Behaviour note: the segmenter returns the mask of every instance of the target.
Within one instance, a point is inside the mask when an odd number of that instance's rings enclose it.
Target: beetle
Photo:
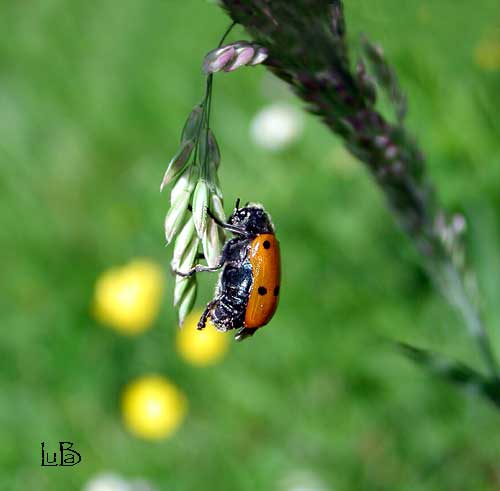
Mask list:
[[[274,226],[269,215],[261,204],[248,203],[240,209],[238,198],[233,212],[226,223],[222,222],[207,209],[208,214],[219,226],[232,233],[234,237],[227,241],[222,250],[218,263],[213,267],[197,265],[187,272],[175,271],[178,275],[186,277],[199,272],[214,272],[223,268],[220,274],[214,297],[207,305],[198,323],[197,329],[204,329],[209,318],[218,330],[223,331],[238,329],[234,339],[239,341],[251,336],[270,321],[276,310],[279,301],[281,271],[279,242],[276,238]]]

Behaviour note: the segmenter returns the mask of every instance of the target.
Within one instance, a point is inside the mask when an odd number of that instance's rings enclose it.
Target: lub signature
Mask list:
[[[73,448],[74,444],[73,442],[65,441],[60,441],[56,451],[52,451],[46,450],[46,446],[45,442],[41,442],[41,466],[45,467],[66,466],[74,466],[80,463],[82,459],[81,454]]]

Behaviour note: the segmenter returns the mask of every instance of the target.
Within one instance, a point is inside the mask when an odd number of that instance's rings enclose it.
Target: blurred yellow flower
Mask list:
[[[98,279],[96,283],[93,308],[96,318],[101,322],[123,333],[130,334],[138,334],[150,327],[158,314],[164,287],[164,278],[161,268],[154,262],[144,259],[137,259],[120,268],[112,268],[104,272]]]
[[[197,323],[201,315],[201,311],[195,311],[188,316],[182,327],[177,333],[177,350],[183,359],[192,364],[198,366],[206,366],[215,364],[225,356],[229,346],[229,342],[228,333],[218,332],[209,319],[204,330],[197,330]]]
[[[125,388],[122,399],[122,414],[124,423],[128,430],[135,435],[145,439],[162,439],[171,435],[181,424],[186,414],[187,408],[187,401],[184,395],[176,386],[166,379],[157,375],[148,375],[135,380]]]
[[[491,71],[500,70],[500,39],[489,38],[485,38],[478,43],[475,49],[474,58],[477,65],[482,69]]]

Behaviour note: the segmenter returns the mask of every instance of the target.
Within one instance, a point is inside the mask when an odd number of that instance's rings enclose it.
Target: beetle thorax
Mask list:
[[[274,234],[274,228],[268,213],[261,206],[255,205],[242,208],[236,209],[229,219],[228,223],[244,230],[253,235],[265,234],[269,233]]]

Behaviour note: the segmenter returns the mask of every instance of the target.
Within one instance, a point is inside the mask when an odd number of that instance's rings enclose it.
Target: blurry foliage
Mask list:
[[[165,204],[157,186],[178,140],[179,125],[202,91],[201,60],[229,23],[216,5],[192,0],[184,2],[109,0],[98,2],[48,0],[44,2],[3,2],[0,8],[0,185],[2,263],[0,311],[2,316],[0,423],[0,487],[7,489],[78,490],[93,475],[107,469],[129,476],[145,476],[163,489],[276,489],[299,471],[314,474],[331,489],[494,489],[500,486],[498,416],[489,406],[426,376],[378,339],[380,335],[437,348],[448,346],[450,358],[472,359],[475,355],[415,263],[415,253],[393,223],[369,177],[340,151],[338,142],[310,116],[302,139],[284,152],[272,153],[256,147],[249,137],[249,121],[263,105],[276,101],[265,94],[267,75],[259,68],[216,78],[212,121],[224,156],[220,175],[228,203],[237,197],[264,202],[276,224],[284,255],[284,280],[280,308],[272,323],[250,341],[232,348],[223,363],[202,370],[185,363],[175,352],[176,324],[162,226]],[[475,62],[476,46],[499,30],[498,0],[482,0],[473,7],[448,0],[437,2],[382,0],[345,0],[350,37],[362,31],[382,44],[396,69],[409,100],[408,123],[429,155],[430,171],[448,208],[460,206],[476,227],[470,236],[495,345],[500,346],[499,322],[500,153],[499,92],[500,70],[485,70]],[[90,313],[94,284],[102,271],[136,257],[148,257],[164,265],[167,286],[160,317],[143,336],[131,338],[101,328]],[[130,379],[154,372],[170,378],[188,397],[189,411],[182,427],[170,439],[153,444],[136,439],[125,431],[120,418],[120,394]],[[82,465],[63,471],[38,467],[39,444],[71,439],[82,454]],[[211,297],[215,277],[202,279],[198,301]]]

